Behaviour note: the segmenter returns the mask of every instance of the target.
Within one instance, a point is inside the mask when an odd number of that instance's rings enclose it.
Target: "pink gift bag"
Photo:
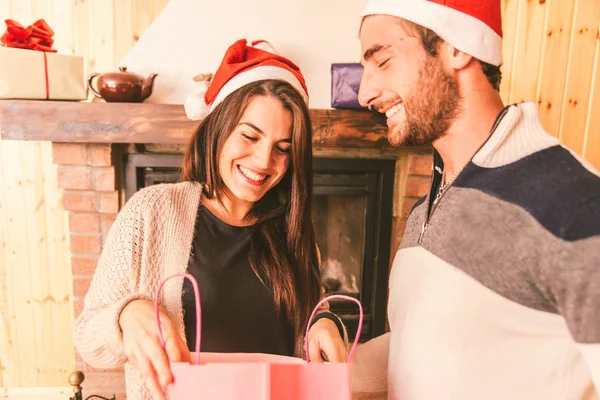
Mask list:
[[[354,298],[342,295],[332,295],[321,300],[315,308],[309,320],[313,318],[319,306],[329,299],[338,298],[353,301],[358,304],[360,315],[357,333],[349,354],[348,363],[310,363],[307,339],[305,342],[307,361],[293,357],[255,353],[200,353],[201,327],[201,311],[198,285],[193,276],[185,273],[179,273],[166,278],[159,287],[155,302],[155,307],[161,343],[164,347],[163,335],[159,320],[159,295],[166,281],[174,277],[184,277],[191,281],[194,291],[197,314],[196,329],[195,352],[191,354],[193,362],[172,362],[171,367],[174,379],[167,392],[170,400],[190,400],[194,399],[207,400],[351,400],[350,362],[358,342],[363,320],[363,311],[360,302]],[[307,326],[306,338],[309,330]]]

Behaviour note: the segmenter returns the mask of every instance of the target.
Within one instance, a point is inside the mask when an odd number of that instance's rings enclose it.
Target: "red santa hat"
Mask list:
[[[308,104],[308,92],[304,78],[298,66],[286,58],[276,54],[274,49],[269,42],[262,40],[248,42],[245,38],[237,41],[228,48],[221,63],[209,85],[205,85],[204,90],[188,98],[185,105],[186,112],[189,118],[195,120],[203,118],[209,113],[230,94],[249,83],[267,79],[278,79],[290,83],[302,96]]]
[[[401,18],[432,30],[453,47],[470,55],[481,61],[497,66],[502,65],[502,35],[501,0],[369,0],[360,17],[362,22],[363,18],[370,15],[389,15]]]

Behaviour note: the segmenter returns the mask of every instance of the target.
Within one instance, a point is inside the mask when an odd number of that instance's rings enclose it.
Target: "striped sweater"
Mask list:
[[[389,399],[411,400],[444,399],[578,400],[598,398],[593,384],[600,390],[600,175],[546,132],[540,124],[536,104],[526,103],[509,107],[494,132],[437,203],[430,208],[431,193],[417,203],[410,214],[405,235],[393,262],[388,309],[390,332],[362,346],[356,355],[352,383],[356,391],[378,392],[387,389]],[[436,187],[442,177],[435,167],[432,187]],[[442,160],[435,156],[435,162],[439,168]]]

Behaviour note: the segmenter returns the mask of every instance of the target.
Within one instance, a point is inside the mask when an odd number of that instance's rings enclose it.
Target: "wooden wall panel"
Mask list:
[[[57,185],[56,168],[52,163],[51,144],[44,142],[22,142],[0,141],[0,386],[43,386],[66,385],[68,375],[75,367],[72,336],[73,319],[71,293],[72,282],[66,237],[66,223],[60,192]],[[73,53],[75,46],[74,29],[60,29],[72,26],[75,0],[2,0],[0,4],[0,19],[13,18],[26,25],[44,17],[56,32],[54,45],[60,52]],[[82,43],[81,48],[88,48],[87,43]]]
[[[544,26],[545,16],[547,9],[547,2],[532,2],[520,3],[515,36],[516,40],[514,45],[513,60],[513,73],[511,79],[509,103],[514,103],[526,101],[531,101],[536,98],[538,79],[540,67],[542,45],[544,34]]]
[[[564,104],[559,136],[563,143],[579,154],[583,154],[586,131],[585,132],[589,101],[591,92],[594,60],[598,38],[598,22],[600,18],[600,0],[577,0],[571,36],[571,45],[567,60],[568,64],[567,81],[564,97]]]
[[[547,3],[548,11],[544,31],[544,38],[543,51],[537,96],[542,123],[548,132],[554,136],[559,136],[566,76],[567,70],[567,64],[565,55],[569,52],[572,21],[575,1],[553,1]]]
[[[512,72],[514,67],[517,38],[517,29],[519,21],[519,11],[521,0],[502,0],[503,35],[503,56],[502,77],[500,91],[504,103],[509,103],[512,80]]]
[[[51,161],[51,150],[48,143],[0,142],[0,386],[54,385],[63,386],[68,373],[74,366],[70,329],[73,321],[71,301],[71,274],[67,250],[65,215],[62,209],[60,193],[56,188],[56,170]],[[502,0],[504,43],[504,59],[501,95],[505,103],[525,100],[538,101],[542,121],[547,130],[589,160],[596,168],[600,168],[600,48],[599,44],[600,0]],[[0,21],[11,17],[27,25],[39,18],[45,18],[55,30],[55,47],[62,53],[83,55],[88,59],[88,72],[105,72],[115,68],[169,0],[0,0]]]
[[[600,33],[596,45],[596,52],[594,66],[594,74],[592,92],[590,99],[590,106],[588,112],[588,119],[586,127],[586,135],[584,143],[584,151],[583,156],[599,169],[600,169],[600,43]],[[600,24],[597,30],[600,32]]]

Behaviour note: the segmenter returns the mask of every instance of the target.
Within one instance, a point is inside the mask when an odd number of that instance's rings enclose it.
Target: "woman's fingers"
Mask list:
[[[176,330],[172,322],[165,315],[162,319],[166,321],[163,327],[165,345],[164,349],[166,356],[170,362],[190,362],[190,353],[186,344]]]
[[[148,357],[143,354],[139,354],[137,357],[137,367],[141,374],[145,382],[147,388],[151,395],[154,400],[166,400],[163,390],[158,381],[156,373],[154,369],[153,365]]]
[[[149,340],[143,345],[146,349],[146,353],[152,365],[153,372],[155,372],[158,381],[162,387],[165,387],[173,381],[170,366],[170,360],[160,344],[158,340]]]

